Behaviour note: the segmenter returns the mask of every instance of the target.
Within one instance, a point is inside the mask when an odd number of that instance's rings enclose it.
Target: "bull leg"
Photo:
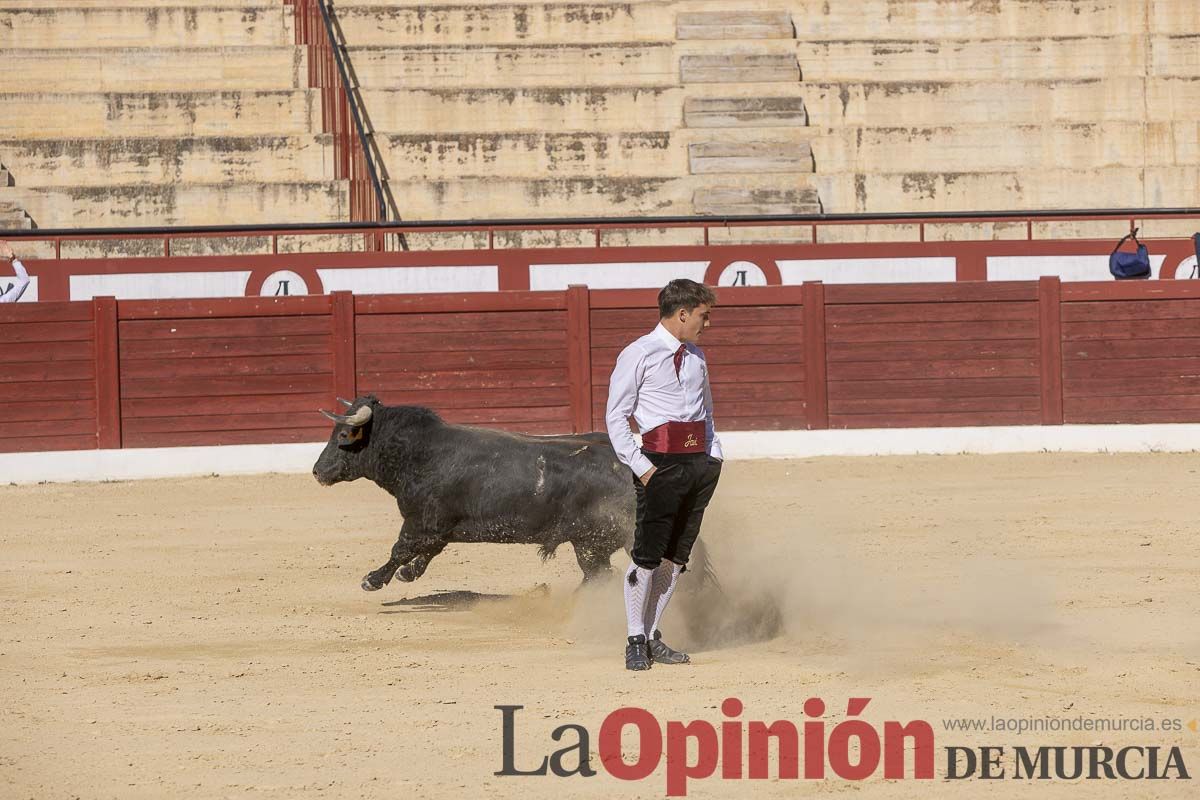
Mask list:
[[[577,560],[584,576],[584,583],[611,575],[612,569],[610,561],[612,554],[617,548],[597,543],[581,543],[573,542]]]
[[[397,576],[401,581],[408,582],[414,581],[423,575],[432,559],[438,555],[446,547],[447,543],[443,541],[434,544],[398,569]]]
[[[413,523],[405,520],[398,538],[392,548],[389,560],[380,567],[364,576],[361,585],[364,591],[377,591],[390,582],[398,569],[416,558],[428,549],[428,539],[425,533]]]

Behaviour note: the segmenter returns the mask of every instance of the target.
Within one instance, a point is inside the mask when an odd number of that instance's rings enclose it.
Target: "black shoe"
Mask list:
[[[662,641],[660,631],[655,630],[649,645],[650,656],[654,662],[665,664],[685,664],[690,663],[690,655],[675,650]]]
[[[650,654],[644,635],[629,636],[625,656],[627,670],[638,671],[649,670],[652,665]]]

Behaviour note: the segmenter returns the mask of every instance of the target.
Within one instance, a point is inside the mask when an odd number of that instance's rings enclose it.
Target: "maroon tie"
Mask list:
[[[677,379],[679,379],[682,361],[685,350],[685,345],[681,344],[674,354],[673,359],[675,370],[677,375]]]

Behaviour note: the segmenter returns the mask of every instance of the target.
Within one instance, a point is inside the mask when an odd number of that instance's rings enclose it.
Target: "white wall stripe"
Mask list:
[[[725,432],[720,435],[727,457],[732,460],[888,455],[945,454],[991,454],[1037,452],[1190,452],[1200,450],[1200,424],[1160,424],[1156,425],[1092,425],[882,429],[809,431]],[[0,454],[0,484],[116,480],[196,476],[213,474],[308,473],[325,443],[163,448]]]

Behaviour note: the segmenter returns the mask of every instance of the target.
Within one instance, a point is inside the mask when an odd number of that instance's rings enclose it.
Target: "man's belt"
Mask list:
[[[642,449],[653,453],[706,453],[706,423],[702,420],[693,422],[668,422],[642,434]]]

